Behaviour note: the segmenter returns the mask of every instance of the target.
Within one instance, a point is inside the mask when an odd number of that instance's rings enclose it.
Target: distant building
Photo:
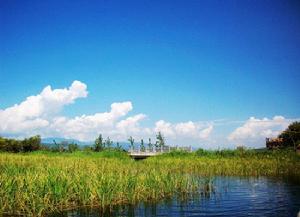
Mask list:
[[[283,146],[283,139],[281,138],[266,138],[266,147],[269,149],[275,149],[282,148]]]

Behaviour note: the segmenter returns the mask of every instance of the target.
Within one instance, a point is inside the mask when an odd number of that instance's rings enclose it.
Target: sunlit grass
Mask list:
[[[205,153],[190,153],[174,152],[146,160],[150,163],[158,163],[163,165],[167,168],[180,168],[188,173],[206,176],[224,175],[229,176],[300,176],[300,156],[291,150],[282,150],[258,152],[252,150],[242,151],[223,150],[221,151],[205,151]]]
[[[39,152],[27,154],[16,154],[0,153],[0,213],[19,214],[39,216],[49,212],[83,206],[91,206],[104,207],[119,204],[132,204],[142,201],[154,201],[180,193],[187,193],[193,191],[210,189],[210,179],[198,177],[208,177],[217,175],[260,176],[295,176],[300,178],[300,158],[292,152],[242,153],[190,153],[172,153],[137,162],[129,158],[126,153],[111,151],[106,151],[98,153],[81,151],[73,153],[61,153]]]
[[[79,152],[72,154],[36,153],[30,154],[10,154],[4,153],[0,154],[0,207],[2,213],[7,213],[33,215],[40,215],[48,212],[80,206],[98,206],[102,207],[115,204],[134,203],[139,201],[156,200],[169,196],[178,191],[189,191],[197,188],[200,180],[194,179],[189,176],[158,166],[151,166],[142,162],[135,162],[124,154],[117,152],[87,153]]]

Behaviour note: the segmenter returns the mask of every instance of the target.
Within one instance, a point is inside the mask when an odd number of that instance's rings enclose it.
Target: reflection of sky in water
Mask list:
[[[216,177],[214,180],[214,192],[208,195],[190,195],[187,199],[183,200],[175,197],[171,200],[166,200],[159,203],[142,203],[136,206],[125,206],[116,208],[111,212],[102,213],[98,210],[86,211],[83,210],[79,211],[66,212],[62,214],[53,216],[61,216],[76,217],[87,216],[92,217],[101,216],[130,216],[134,217],[141,216],[173,216],[177,217],[186,216],[273,216],[297,216],[297,213],[300,209],[300,180],[296,183],[270,178],[250,178],[228,177]]]

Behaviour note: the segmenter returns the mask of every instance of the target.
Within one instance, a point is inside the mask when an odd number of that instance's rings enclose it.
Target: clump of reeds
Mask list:
[[[58,154],[38,153],[25,155],[17,154],[2,154],[0,156],[0,213],[32,215],[42,215],[48,212],[72,208],[80,206],[94,206],[101,207],[110,206],[118,204],[132,204],[142,201],[153,201],[168,197],[177,192],[191,191],[197,189],[200,184],[199,180],[189,175],[174,171],[163,166],[159,166],[136,162],[132,160],[124,154],[120,153],[90,153],[86,154],[80,153],[57,155]]]
[[[50,212],[84,206],[99,207],[105,207],[120,204],[133,204],[143,201],[154,201],[175,195],[201,191],[209,193],[213,191],[213,184],[209,177],[218,175],[259,176],[291,176],[300,177],[300,157],[292,152],[274,152],[256,153],[252,152],[232,153],[228,151],[199,153],[172,153],[151,158],[143,161],[137,162],[129,158],[125,152],[105,151],[97,153],[91,152],[59,153],[40,152],[28,154],[16,154],[0,153],[0,215],[4,213],[40,216]]]
[[[285,150],[264,151],[246,150],[227,150],[209,151],[200,149],[200,151],[189,153],[175,152],[166,154],[147,160],[149,164],[157,163],[164,165],[168,168],[174,168],[181,169],[190,173],[205,176],[214,176],[218,175],[235,176],[287,176],[300,177],[300,157],[295,151],[287,149]]]

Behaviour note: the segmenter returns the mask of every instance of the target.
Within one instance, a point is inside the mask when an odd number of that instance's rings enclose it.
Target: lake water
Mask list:
[[[292,216],[296,217],[300,209],[300,180],[267,178],[263,177],[257,178],[225,177],[213,177],[214,190],[211,194],[203,195],[192,195],[184,200],[177,198],[169,199],[156,203],[141,203],[134,206],[119,206],[110,211],[108,209],[104,212],[98,209],[88,210],[79,210],[69,211],[51,216],[60,217],[64,216],[71,217],[90,217],[127,216],[136,217],[151,216],[156,217],[171,216],[175,217],[194,216],[233,216],[237,217],[242,216],[282,216],[287,217]]]

